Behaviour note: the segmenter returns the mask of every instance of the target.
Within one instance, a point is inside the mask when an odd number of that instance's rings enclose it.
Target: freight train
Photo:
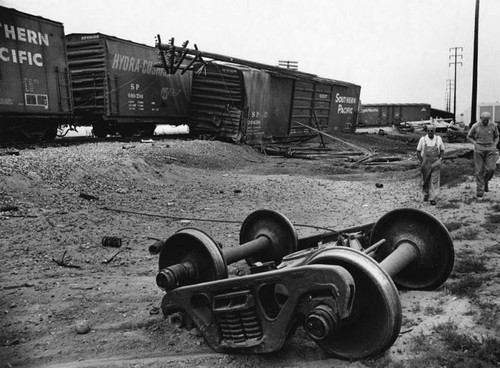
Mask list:
[[[186,56],[186,46],[177,48],[177,56],[184,52],[181,70],[172,70],[173,58],[168,66],[164,61],[175,53],[156,48],[99,33],[65,34],[61,23],[0,6],[0,140],[21,137],[52,140],[61,126],[92,126],[94,135],[100,137],[118,133],[123,136],[152,135],[157,124],[187,124],[191,134],[258,144],[271,140],[317,135],[317,130],[330,132],[355,130],[359,106],[360,85],[317,77],[316,75],[254,63],[222,62],[208,55],[212,60],[202,59],[200,55]]]
[[[0,138],[5,140],[21,138],[54,139],[59,126],[92,126],[94,135],[100,137],[117,133],[127,137],[135,134],[152,135],[157,124],[186,124],[192,73],[169,75],[163,70],[153,66],[157,61],[157,50],[153,47],[98,33],[65,35],[63,24],[0,6]]]

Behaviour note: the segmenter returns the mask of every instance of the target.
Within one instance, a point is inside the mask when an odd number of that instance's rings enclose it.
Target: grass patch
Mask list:
[[[460,274],[483,273],[489,271],[486,265],[486,261],[482,258],[469,254],[472,252],[463,252],[456,258],[458,258],[455,263],[453,272]]]
[[[461,279],[448,283],[447,288],[452,294],[462,297],[467,297],[472,299],[476,297],[479,288],[485,283],[486,277],[482,276],[471,275],[467,277],[462,277]]]
[[[486,280],[486,276],[483,274],[489,271],[489,270],[484,259],[473,255],[473,252],[461,252],[456,259],[453,272],[451,276],[454,280],[447,283],[446,287],[452,294],[463,297],[468,297],[472,299],[477,296],[477,292],[483,285]]]
[[[487,368],[497,366],[500,362],[500,340],[493,336],[487,336],[477,337],[469,333],[462,333],[454,322],[450,321],[436,325],[432,329],[432,335],[419,334],[411,339],[411,351],[417,355],[403,361],[397,362],[392,361],[387,355],[376,360],[366,360],[362,363],[373,368],[420,368],[424,367],[429,368],[447,367],[462,368]]]
[[[439,315],[443,314],[444,310],[445,309],[441,306],[427,306],[424,310],[425,315]]]
[[[484,252],[485,253],[493,253],[500,254],[500,243],[495,244],[491,245],[485,247]]]
[[[500,203],[495,203],[497,204],[492,205],[492,208],[493,212],[500,212]]]
[[[485,223],[481,226],[490,232],[496,232],[500,227],[500,213],[489,213],[487,217]]]
[[[420,312],[422,309],[420,303],[416,302],[417,303],[414,303],[410,309],[411,312],[416,313]]]
[[[496,303],[490,301],[480,300],[478,299],[474,300],[475,304],[479,307],[480,312],[477,319],[477,323],[490,327],[495,326],[497,330],[500,329],[500,323],[499,325],[500,315],[500,306]]]
[[[478,362],[490,364],[500,363],[500,339],[488,336],[479,338],[469,333],[460,333],[456,324],[451,321],[437,325],[433,329],[433,331],[439,334],[440,338],[449,349],[450,354],[456,359],[458,359],[457,363],[462,360],[476,363],[469,366],[477,367],[482,365],[477,365]],[[447,366],[453,366],[448,361]]]
[[[455,234],[454,233],[453,239],[456,240],[475,240],[477,239],[480,232],[480,230],[478,229],[468,229],[470,230],[463,231],[459,233]]]
[[[444,224],[448,231],[451,232],[455,231],[459,229],[463,226],[463,222],[453,221],[452,222],[448,222]]]

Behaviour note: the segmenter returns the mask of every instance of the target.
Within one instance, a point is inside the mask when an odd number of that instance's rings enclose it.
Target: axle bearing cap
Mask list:
[[[296,251],[298,244],[298,238],[297,233],[292,223],[283,215],[280,212],[272,210],[262,209],[253,212],[243,222],[240,232],[240,245],[249,242],[259,237],[264,236],[269,239],[271,244],[267,250],[255,255],[250,256],[246,258],[247,263],[251,266],[258,262],[264,262],[273,261],[278,265],[283,257]]]
[[[412,242],[418,249],[419,256],[401,271],[392,277],[397,286],[407,289],[422,290],[434,290],[445,282],[452,271],[454,263],[454,249],[452,240],[446,227],[435,217],[423,211],[416,209],[405,208],[393,210],[384,215],[375,223],[370,236],[370,245],[382,239],[387,240],[377,250],[374,257],[379,263],[396,249],[398,245],[404,242]]]
[[[334,312],[329,306],[323,305],[319,305],[311,311],[306,317],[304,325],[306,332],[315,340],[322,340],[332,335],[337,327],[338,325],[338,317],[337,319]]]
[[[192,284],[228,278],[227,266],[220,248],[218,244],[208,235],[203,231],[193,228],[185,228],[178,231],[166,240],[159,256],[159,270],[181,263],[188,261],[192,262],[197,266],[198,280],[190,280]]]

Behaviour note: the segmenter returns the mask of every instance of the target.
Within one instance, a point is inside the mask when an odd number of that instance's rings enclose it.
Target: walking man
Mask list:
[[[498,158],[498,154],[497,145],[499,141],[499,131],[496,123],[491,121],[491,114],[487,112],[483,112],[480,116],[480,121],[475,123],[468,132],[467,139],[474,144],[474,160],[476,179],[476,196],[479,198],[483,197],[484,193],[489,191],[488,182],[493,176]]]
[[[435,127],[431,125],[428,129],[428,134],[420,138],[417,148],[417,156],[421,164],[421,170],[423,182],[423,187],[424,201],[430,201],[430,205],[435,205],[440,191],[440,169],[444,152],[444,145],[440,136],[435,135]]]

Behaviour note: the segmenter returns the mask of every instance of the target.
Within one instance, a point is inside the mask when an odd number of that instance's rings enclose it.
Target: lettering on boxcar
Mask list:
[[[9,49],[5,47],[0,47],[0,60],[6,62],[10,62],[18,64],[24,64],[33,65],[41,67],[43,66],[43,61],[41,53],[32,53],[28,51],[23,50]]]
[[[16,45],[22,45],[22,43],[32,44],[42,46],[49,46],[49,35],[46,33],[39,32],[29,29],[12,25],[0,23],[0,40],[11,40],[16,41]],[[43,67],[43,58],[41,53],[27,51],[20,48],[16,49],[3,46],[4,47],[0,47],[0,60],[4,62],[9,62],[17,64],[27,64],[33,66]]]
[[[165,87],[162,87],[164,88],[161,88],[161,98],[166,101],[167,100],[169,96],[176,97],[182,91],[179,89]]]
[[[338,92],[335,96],[335,103],[338,103],[337,113],[342,115],[349,114],[353,114],[355,110],[355,106],[357,105],[357,98],[350,96],[343,96],[339,93]],[[345,106],[347,105],[355,105],[353,106]]]
[[[124,71],[129,72],[140,73],[148,75],[161,76],[167,76],[166,71],[162,68],[158,68],[154,67],[155,61],[136,58],[131,56],[118,54],[114,54],[111,67],[112,69]]]
[[[15,40],[32,44],[44,46],[49,46],[49,38],[48,34],[34,31],[29,29],[24,28],[6,24],[0,24],[0,33],[2,38]]]

